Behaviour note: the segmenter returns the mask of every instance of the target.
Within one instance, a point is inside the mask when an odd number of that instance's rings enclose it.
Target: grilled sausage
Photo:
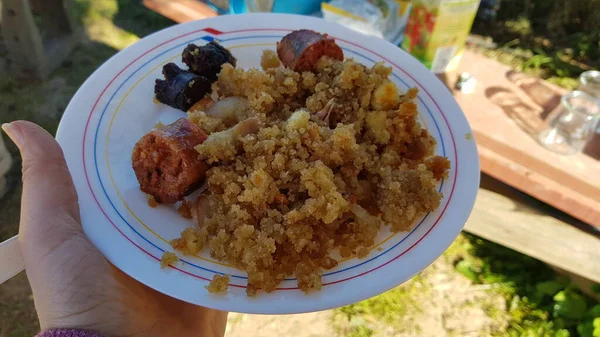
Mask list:
[[[297,72],[309,71],[313,71],[317,63],[321,57],[325,56],[342,61],[344,57],[342,49],[336,44],[334,40],[326,35],[320,34],[311,30],[297,30],[283,37],[281,41],[277,43],[277,53],[282,63],[287,67],[292,69]]]
[[[187,111],[191,107],[197,102],[204,98],[207,94],[211,92],[211,88],[212,82],[207,78],[179,68],[175,63],[168,63],[163,68],[163,73],[165,80],[157,79],[155,85],[155,95],[158,101],[162,103],[183,111]]]
[[[190,71],[196,74],[207,78],[213,81],[216,80],[223,64],[228,63],[235,67],[237,62],[234,56],[225,48],[216,42],[213,41],[203,46],[198,46],[194,44],[189,44],[184,50],[182,54],[182,61],[189,67]]]
[[[207,137],[201,128],[189,122],[185,117],[171,124],[152,131],[141,138],[135,146],[132,156],[132,165],[142,191],[154,197],[158,203],[174,203],[181,200],[199,187],[202,183],[209,166],[203,161],[199,159],[198,153],[194,150],[194,146],[203,143]]]

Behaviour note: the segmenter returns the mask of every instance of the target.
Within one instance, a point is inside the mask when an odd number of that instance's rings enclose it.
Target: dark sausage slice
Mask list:
[[[202,46],[198,46],[194,44],[189,44],[184,50],[182,54],[182,61],[189,67],[190,71],[198,75],[203,76],[213,81],[216,80],[223,64],[228,63],[235,67],[237,62],[234,56],[225,48],[214,41]]]
[[[325,56],[342,61],[344,57],[342,49],[336,44],[334,40],[326,35],[320,34],[311,30],[297,30],[283,37],[281,41],[277,43],[277,53],[282,63],[287,67],[292,69],[297,72],[309,71],[313,71],[317,63],[321,57]]]
[[[203,143],[207,136],[200,127],[189,122],[185,117],[171,124],[152,131],[141,138],[135,146],[132,156],[132,165],[142,191],[152,196],[160,203],[174,203],[181,200],[199,187],[202,183],[209,166],[204,161],[200,160],[194,146]]]
[[[212,82],[207,78],[179,68],[175,63],[168,63],[163,68],[163,73],[165,80],[157,79],[155,83],[155,95],[158,101],[177,109],[187,112],[191,106],[202,99],[211,92],[211,88]]]

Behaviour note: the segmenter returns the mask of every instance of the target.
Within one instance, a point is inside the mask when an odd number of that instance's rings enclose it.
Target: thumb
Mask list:
[[[77,196],[62,150],[54,138],[42,128],[32,123],[23,121],[19,121],[2,125],[3,129],[18,147],[21,153],[23,169],[23,189],[19,238],[21,248],[26,265],[44,257],[74,236],[80,237],[82,233]]]

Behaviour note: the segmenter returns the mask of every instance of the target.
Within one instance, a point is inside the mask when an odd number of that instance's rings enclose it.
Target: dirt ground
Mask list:
[[[352,333],[351,325],[362,324],[372,331],[371,336],[392,337],[411,337],[415,336],[428,337],[449,337],[454,336],[473,337],[488,336],[503,329],[506,323],[500,315],[493,315],[505,311],[505,301],[502,296],[493,292],[493,287],[485,285],[473,285],[468,279],[457,273],[447,258],[442,257],[418,276],[401,287],[411,290],[398,300],[404,300],[408,309],[394,324],[388,324],[374,320],[365,322],[349,321],[340,315],[338,310],[333,310],[299,315],[265,316],[238,314],[230,314],[226,337],[246,337],[249,331],[259,331],[261,336],[274,337],[279,336],[312,337],[345,336]]]
[[[324,312],[311,313],[298,315],[267,316],[239,314],[230,314],[226,333],[226,337],[247,337],[249,331],[259,331],[261,336],[271,337],[280,336],[309,337],[328,337],[334,335],[334,331],[331,325],[332,317],[332,311],[322,311]]]

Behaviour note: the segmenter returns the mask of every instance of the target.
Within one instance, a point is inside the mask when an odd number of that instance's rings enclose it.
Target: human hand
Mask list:
[[[19,242],[42,330],[66,328],[89,330],[108,336],[190,336],[211,337],[224,335],[227,313],[192,305],[164,295],[141,284],[111,265],[86,237],[81,226],[78,198],[60,146],[51,135],[35,124],[21,121],[3,125],[4,130],[19,148],[23,159],[23,190]]]

